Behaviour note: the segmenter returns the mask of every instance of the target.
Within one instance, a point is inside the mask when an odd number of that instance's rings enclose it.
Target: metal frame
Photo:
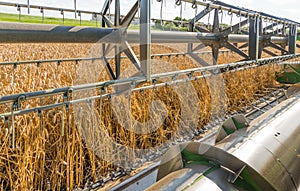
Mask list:
[[[271,47],[281,51],[281,55],[290,54],[295,54],[296,50],[297,27],[299,23],[287,19],[281,18],[267,14],[246,9],[234,6],[218,1],[212,1],[208,3],[200,1],[190,0],[183,0],[181,1],[192,3],[192,7],[196,9],[198,5],[205,6],[205,9],[198,13],[190,22],[189,31],[192,32],[196,30],[200,32],[205,32],[218,37],[218,41],[208,42],[202,41],[205,46],[201,45],[193,49],[193,43],[188,44],[188,52],[190,52],[191,57],[201,64],[205,66],[208,64],[197,56],[193,55],[193,50],[198,50],[206,46],[210,46],[212,50],[213,58],[214,59],[213,64],[217,64],[218,60],[218,52],[220,48],[224,47],[240,55],[246,60],[250,59],[255,60],[261,58],[263,51],[272,56],[277,56],[277,55],[265,48]],[[234,15],[240,18],[240,22],[223,30],[220,29],[219,13],[223,13],[227,10],[227,14],[233,17]],[[237,43],[232,43],[228,40],[230,34],[235,34],[238,32],[249,35],[248,41],[241,47],[237,47]],[[196,25],[199,20],[212,12],[214,9],[214,19],[212,29],[208,28],[200,27]],[[284,42],[272,42],[271,39],[276,35],[289,39]],[[265,20],[274,22],[263,29],[262,22]],[[241,30],[242,28],[249,23],[249,32]],[[240,48],[244,48],[248,46],[248,53],[240,50]],[[278,25],[282,25],[282,27],[274,31],[274,27],[277,27]],[[289,34],[287,38],[286,31],[289,30]],[[289,45],[288,50],[285,49],[287,44]],[[273,30],[271,34],[268,30]]]
[[[57,26],[53,29],[54,26],[49,27],[38,25],[13,24],[5,23],[1,24],[0,29],[0,42],[95,42],[102,38],[103,47],[103,55],[106,63],[106,67],[111,79],[118,79],[120,75],[121,62],[120,55],[123,51],[141,74],[147,76],[149,81],[150,71],[151,43],[188,43],[188,54],[201,65],[208,66],[209,64],[195,53],[207,46],[211,46],[214,65],[218,63],[219,50],[224,47],[242,56],[244,61],[251,59],[255,60],[261,57],[263,51],[272,56],[278,56],[268,50],[267,47],[271,47],[281,51],[281,55],[290,54],[294,54],[296,50],[297,27],[300,23],[285,19],[276,17],[271,15],[237,7],[218,1],[205,2],[193,0],[179,0],[184,2],[191,3],[193,7],[198,9],[199,5],[205,7],[189,22],[189,32],[151,32],[150,27],[150,19],[151,6],[149,2],[145,0],[137,0],[130,10],[125,16],[121,16],[120,11],[120,0],[106,0],[102,9],[99,13],[87,11],[77,10],[76,4],[76,0],[74,0],[74,9],[65,9],[49,7],[44,7],[27,4],[19,4],[0,2],[0,5],[33,8],[37,8],[43,10],[53,10],[78,13],[84,13],[98,15],[102,16],[102,28],[98,29],[84,29],[76,27],[70,33],[70,27]],[[231,15],[240,17],[240,22],[225,29],[220,28],[220,19],[219,17],[221,12],[226,12]],[[198,25],[197,21],[214,11],[213,22],[212,28],[207,28]],[[140,33],[127,30],[130,24],[140,9]],[[140,43],[140,59],[135,55],[129,43]],[[111,66],[106,57],[111,50],[115,50],[115,67]],[[110,20],[112,14],[108,12],[111,6],[115,6],[114,20]],[[261,23],[265,20],[274,22],[264,28]],[[249,23],[249,32],[241,30]],[[193,43],[203,43],[199,46],[193,48]],[[248,46],[248,52],[240,49]],[[103,38],[108,35],[113,35],[110,39]],[[236,43],[245,43],[239,48]],[[282,28],[273,29],[282,24]],[[247,35],[236,34],[239,32]],[[273,30],[272,34],[267,31]],[[27,35],[30,34],[34,33],[36,35]],[[289,35],[286,34],[289,29]],[[285,49],[288,44],[288,50]],[[198,33],[193,31],[199,31]]]
[[[102,27],[111,27],[115,28],[119,30],[121,35],[119,38],[121,39],[121,44],[115,45],[115,72],[113,72],[109,62],[107,59],[103,59],[106,62],[107,70],[111,77],[111,79],[119,79],[121,71],[121,58],[120,56],[123,51],[138,70],[140,74],[146,76],[149,81],[150,79],[150,64],[151,57],[150,46],[151,42],[150,23],[150,13],[151,7],[149,1],[145,0],[137,0],[136,2],[126,16],[122,17],[120,13],[120,0],[114,0],[115,7],[114,22],[109,19],[106,14],[112,4],[113,0],[106,0],[102,9]],[[141,13],[140,24],[140,33],[139,37],[140,49],[140,61],[137,57],[133,51],[128,41],[124,38],[124,34],[127,33],[127,30],[139,9]],[[103,48],[104,58],[109,53],[111,44],[107,45],[103,44]]]
[[[65,59],[42,61],[31,61],[0,63],[0,65],[12,65],[16,67],[21,64],[36,63],[38,67],[40,63],[45,62],[79,61],[101,59],[105,61],[107,70],[111,78],[110,81],[66,87],[55,89],[4,96],[0,97],[0,104],[11,104],[11,112],[0,114],[0,118],[6,121],[10,118],[14,121],[14,117],[22,114],[38,112],[40,114],[45,110],[53,108],[69,108],[70,105],[110,97],[119,93],[106,92],[107,88],[130,84],[132,88],[128,91],[138,91],[192,81],[223,73],[242,70],[261,66],[276,62],[284,61],[300,57],[300,54],[295,54],[296,46],[297,28],[300,24],[296,22],[249,10],[236,7],[217,1],[210,3],[193,0],[181,0],[196,6],[200,5],[206,7],[189,22],[189,32],[151,32],[150,25],[151,6],[149,0],[137,0],[126,16],[120,16],[120,0],[106,0],[101,13],[77,10],[76,0],[74,0],[74,9],[63,9],[30,5],[29,0],[27,5],[0,2],[0,5],[16,6],[19,10],[23,7],[40,9],[42,14],[46,10],[55,10],[63,12],[72,12],[80,14],[84,13],[102,16],[102,28],[90,28],[44,25],[38,25],[14,23],[0,23],[0,42],[18,43],[23,42],[34,42],[38,43],[55,42],[73,43],[96,42],[102,43],[103,49],[103,57],[97,58]],[[188,55],[206,67],[201,67],[151,75],[151,56],[174,56],[170,54],[151,55],[151,46],[153,42],[166,43],[188,43],[188,52],[173,55]],[[139,71],[139,76],[125,79],[120,79],[122,61],[121,52],[125,54]],[[224,47],[242,56],[246,61],[221,65],[217,65],[219,54]],[[48,96],[62,96],[63,100],[58,103],[48,103],[37,107],[23,109],[21,103],[29,100]],[[220,29],[219,11],[225,11],[245,18],[238,23],[225,29]],[[212,66],[200,57],[197,51],[202,49],[206,46],[211,46],[214,61]],[[71,100],[72,92],[91,90],[92,89],[100,89],[99,94],[94,96]],[[207,28],[197,25],[198,21],[210,12],[214,12],[214,19],[212,28]],[[140,9],[140,32],[127,30],[130,24]],[[283,55],[265,59],[260,59],[262,51],[274,56],[266,47],[271,47],[280,50]],[[135,55],[129,43],[140,43],[140,56]],[[106,14],[111,6],[115,6],[114,21]],[[261,26],[264,19],[271,19],[274,23],[264,28]],[[269,34],[269,30],[280,24],[284,26]],[[160,83],[158,79],[171,77],[171,81]],[[148,81],[153,82],[147,86],[139,87],[135,86]],[[243,31],[241,27],[249,23],[249,31]],[[114,58],[107,57],[110,51],[115,51]],[[200,46],[194,48],[192,44],[202,42]],[[115,60],[115,67],[111,66],[110,59]],[[242,48],[248,47],[248,54]],[[245,43],[239,47],[237,43]],[[289,28],[289,35],[285,34]],[[239,32],[247,35],[235,34]],[[110,38],[104,38],[110,34]],[[285,49],[288,43],[288,50]]]
[[[0,5],[33,8],[37,8],[43,10],[52,10],[69,12],[80,13],[84,13],[102,16],[102,27],[107,27],[110,29],[84,29],[72,36],[73,33],[62,33],[70,29],[57,26],[54,30],[50,31],[46,34],[44,30],[41,30],[42,26],[34,25],[27,27],[21,24],[17,24],[13,27],[9,24],[2,24],[0,30],[1,42],[96,42],[102,37],[113,34],[115,41],[107,40],[103,41],[103,56],[105,57],[111,50],[115,49],[115,67],[111,66],[107,59],[105,59],[108,72],[112,79],[118,79],[120,75],[121,62],[120,55],[123,51],[136,67],[141,74],[150,77],[151,42],[168,43],[189,43],[187,51],[191,57],[202,65],[206,66],[210,65],[195,53],[206,46],[210,46],[212,50],[213,64],[217,63],[220,49],[224,47],[240,55],[246,60],[252,59],[256,60],[261,57],[263,51],[272,56],[277,56],[266,48],[271,47],[281,51],[281,55],[290,54],[294,54],[296,50],[297,27],[300,23],[267,14],[233,6],[219,1],[204,2],[193,0],[181,0],[175,5],[180,5],[181,1],[189,3],[196,9],[198,5],[206,7],[196,15],[189,23],[189,33],[154,32],[150,33],[150,18],[151,6],[149,2],[144,0],[137,0],[127,15],[121,17],[120,10],[120,0],[106,0],[100,13],[77,10],[76,5],[76,0],[74,0],[74,9],[65,9],[49,7],[44,7],[27,4],[20,4],[0,2]],[[223,30],[220,27],[220,14],[226,12],[231,15],[240,17],[240,22]],[[197,25],[198,21],[214,10],[214,19],[212,29]],[[140,34],[133,31],[127,31],[130,24],[140,9]],[[141,56],[139,60],[130,47],[130,43],[140,43],[140,50]],[[114,19],[110,21],[112,13],[108,12],[113,4],[115,6]],[[261,23],[265,20],[274,22],[264,28]],[[26,33],[35,32],[34,38],[30,39]],[[249,25],[249,32],[242,31],[242,27]],[[194,48],[192,43],[200,43],[204,44]],[[244,43],[243,47],[238,47],[237,43]],[[248,52],[239,49],[248,47]],[[246,35],[242,35],[236,34],[237,32],[246,33]],[[273,29],[282,24],[282,28]],[[287,30],[289,30],[289,36],[285,35]],[[201,33],[190,33],[198,30]],[[16,30],[25,28],[28,30]],[[273,30],[272,34],[267,31]],[[35,29],[30,31],[28,28]],[[285,49],[288,44],[288,50]],[[279,37],[279,33],[283,34]],[[114,72],[112,68],[116,68]],[[112,45],[111,43],[118,43]],[[4,30],[9,28],[10,30]]]

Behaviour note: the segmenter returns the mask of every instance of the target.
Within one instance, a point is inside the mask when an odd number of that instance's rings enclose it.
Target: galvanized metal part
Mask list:
[[[116,43],[120,43],[120,30],[115,29],[111,28],[101,28],[75,27],[55,25],[35,24],[14,23],[6,22],[2,22],[0,25],[0,43],[60,43],[90,43],[103,42]],[[108,35],[111,38],[107,38]]]
[[[197,142],[192,142],[179,145],[171,149],[165,156],[161,162],[161,166],[158,171],[158,182],[148,189],[151,190],[174,190],[176,189],[183,190],[272,190],[287,191],[300,189],[300,162],[299,158],[300,148],[300,119],[298,115],[300,111],[300,94],[283,102],[250,123],[249,127],[238,130],[220,141],[215,145]],[[177,161],[178,165],[170,165],[168,161]],[[178,155],[173,155],[175,150]]]

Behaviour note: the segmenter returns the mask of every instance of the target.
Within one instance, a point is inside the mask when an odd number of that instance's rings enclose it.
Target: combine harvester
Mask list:
[[[0,43],[99,43],[103,49],[98,57],[48,60],[5,62],[0,65],[13,66],[13,70],[22,65],[49,63],[71,62],[75,65],[82,61],[102,60],[110,80],[102,82],[96,82],[33,92],[28,92],[0,97],[0,106],[12,108],[0,114],[0,116],[11,131],[11,148],[16,149],[14,118],[31,113],[36,113],[43,120],[43,112],[52,109],[59,109],[69,117],[70,108],[77,104],[90,104],[96,101],[100,102],[99,117],[103,114],[101,109],[102,99],[110,101],[112,97],[123,93],[126,86],[130,93],[185,83],[233,72],[284,62],[292,68],[292,74],[285,71],[277,75],[279,82],[299,83],[299,68],[290,63],[300,57],[297,53],[297,28],[300,23],[271,15],[226,4],[220,1],[178,0],[174,2],[176,6],[181,6],[181,18],[182,16],[182,3],[188,3],[195,11],[195,17],[188,22],[170,21],[187,27],[188,31],[183,32],[167,31],[151,31],[151,21],[170,22],[162,19],[151,19],[151,0],[137,0],[126,16],[121,16],[120,0],[106,0],[101,13],[78,10],[75,1],[75,9],[63,9],[29,4],[19,4],[0,2],[0,6],[15,6],[21,14],[20,8],[39,9],[43,16],[45,11],[59,11],[63,16],[67,12],[72,12],[76,15],[89,14],[102,17],[102,28],[77,27],[37,24],[11,23],[0,23]],[[131,176],[125,173],[128,169],[118,168],[119,172],[113,172],[106,178],[100,177],[95,181],[77,190],[94,190],[98,189],[138,191],[145,190],[226,190],[258,191],[275,190],[283,191],[300,190],[300,94],[295,94],[282,102],[285,98],[282,90],[271,92],[274,97],[265,97],[253,106],[254,109],[229,118],[220,125],[211,125],[206,131],[187,127],[187,134],[180,140],[173,140],[173,145],[159,161],[160,152],[152,155],[152,165]],[[198,64],[197,67],[165,72],[151,73],[152,57],[177,57],[181,55],[187,56]],[[151,43],[186,45],[186,51],[166,54],[151,54]],[[138,72],[132,77],[122,78],[121,62],[124,57],[130,61]],[[239,62],[218,64],[219,54],[228,51],[238,54],[242,58]],[[30,108],[22,107],[27,101],[58,95],[63,99],[54,100]],[[235,16],[239,22],[225,28],[221,26],[224,13],[232,20]],[[139,31],[127,30],[139,11],[140,19]],[[211,51],[211,64],[201,57],[201,50],[208,47]],[[207,16],[213,19],[213,24],[204,26],[199,24],[200,20]],[[83,93],[85,97],[75,98],[77,92],[87,92],[93,90],[97,93],[92,96]],[[62,131],[73,122],[62,117]],[[138,44],[139,56],[133,51],[132,44]],[[113,3],[115,14],[108,13]],[[83,142],[88,145],[90,140],[83,136]],[[73,180],[76,175],[69,172],[68,176]],[[111,58],[108,53],[114,50],[116,54]],[[134,169],[133,163],[139,160],[127,161]],[[127,177],[118,183],[114,182],[121,177]],[[67,187],[75,187],[69,180]],[[272,57],[262,58],[263,53]],[[208,83],[209,88],[213,89],[213,83]],[[116,159],[124,157],[122,152]],[[157,0],[157,2],[163,4],[164,0]],[[201,133],[205,138],[197,138]],[[112,14],[115,20],[110,20]],[[269,51],[270,46],[275,51]],[[87,131],[81,133],[87,136]],[[198,7],[205,7],[202,11]],[[78,125],[80,130],[85,129]],[[111,89],[117,90],[111,93]],[[91,148],[95,146],[93,141]]]

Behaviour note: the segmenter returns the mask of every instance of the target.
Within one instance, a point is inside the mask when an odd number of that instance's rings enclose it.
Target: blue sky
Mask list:
[[[260,0],[262,1],[254,0],[222,0],[223,2],[242,7],[248,8],[254,10],[260,11],[282,17],[288,18],[296,21],[300,21],[300,15],[298,10],[299,6],[299,0]],[[30,3],[36,5],[41,5],[65,8],[69,8],[73,7],[74,0],[30,0]],[[100,11],[105,0],[77,0],[77,8],[83,10]],[[164,0],[165,4],[163,7],[163,18],[167,19],[171,19],[179,15],[180,9],[179,7],[175,7],[174,0]],[[195,14],[195,10],[191,9],[191,4],[187,3],[186,6],[183,2],[183,17],[188,18],[192,18]],[[160,18],[160,4],[155,0],[150,0],[152,3],[152,18]],[[136,0],[121,0],[121,11],[123,15],[128,11],[135,1]],[[0,6],[0,11],[3,12],[17,13],[16,8]],[[45,16],[54,16],[61,17],[60,13],[47,11],[49,12],[45,12]],[[16,3],[26,3],[28,0],[4,0],[4,1]],[[32,9],[31,14],[37,15],[41,14],[37,11],[33,11]],[[74,14],[68,14],[67,17],[74,17]],[[21,12],[26,14],[26,8]],[[84,18],[88,19],[91,17],[86,15]]]

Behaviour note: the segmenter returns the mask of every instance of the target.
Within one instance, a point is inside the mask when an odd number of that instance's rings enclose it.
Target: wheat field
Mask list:
[[[120,144],[130,148],[145,149],[152,148],[165,143],[171,139],[180,139],[183,134],[192,133],[192,128],[200,129],[209,122],[212,116],[224,111],[231,112],[236,111],[256,100],[255,94],[265,87],[272,87],[276,84],[275,79],[275,72],[281,68],[273,64],[254,69],[248,69],[237,72],[232,72],[219,76],[226,86],[215,86],[215,90],[223,89],[226,94],[226,99],[211,94],[209,80],[219,80],[217,79],[202,79],[192,82],[190,86],[184,85],[165,86],[140,92],[130,93],[130,103],[126,105],[120,102],[118,106],[130,111],[131,116],[123,116],[122,109],[114,109],[112,102],[113,98],[107,98],[99,99],[92,104],[84,104],[67,108],[49,109],[40,113],[36,112],[0,121],[0,190],[72,190],[77,187],[82,188],[90,182],[94,182],[105,177],[118,168],[114,162],[128,160],[135,160],[135,153],[127,151],[120,154],[116,152],[115,148],[106,143],[109,138]],[[88,75],[78,78],[78,70],[88,67],[83,63],[76,65],[70,61],[59,64],[55,63],[37,65],[7,66],[0,66],[0,96],[63,87],[86,82],[92,78],[96,81],[101,81],[109,79],[104,71],[96,76]],[[0,61],[14,61],[82,57],[88,56],[93,44],[1,44]],[[188,56],[169,57],[156,58],[157,70],[151,72],[156,73],[163,71],[157,66],[165,66],[171,70],[192,68],[197,66]],[[178,103],[183,99],[177,92],[187,87],[195,89],[193,96],[197,98],[197,102],[193,103],[195,110],[191,111]],[[138,135],[123,127],[117,118],[124,118],[124,124],[134,128],[150,128],[145,126],[138,126],[149,121],[150,126],[160,125],[156,131],[150,133]],[[35,99],[22,104],[22,108],[29,108],[43,104],[59,102],[63,99],[60,95],[51,97]],[[153,53],[169,53],[178,51],[170,46],[153,45]],[[229,53],[220,56],[220,63],[229,63],[240,59],[239,56]],[[187,127],[179,130],[181,115],[187,115],[188,120],[192,116],[195,121],[188,121]],[[15,149],[11,144],[11,126],[13,122],[15,129]],[[1,113],[11,112],[11,105],[4,104],[0,106]],[[122,71],[127,71],[130,64],[125,58],[122,62]],[[165,119],[162,124],[158,123],[161,115],[165,115]],[[92,149],[89,140],[97,141]],[[152,100],[161,100],[156,104],[150,105]],[[188,92],[181,96],[192,97]],[[136,125],[127,122],[138,121]],[[127,96],[119,98],[128,100]],[[150,111],[163,111],[155,113]],[[217,103],[223,103],[222,107]],[[108,158],[107,153],[111,153]],[[134,51],[138,52],[136,47]]]

